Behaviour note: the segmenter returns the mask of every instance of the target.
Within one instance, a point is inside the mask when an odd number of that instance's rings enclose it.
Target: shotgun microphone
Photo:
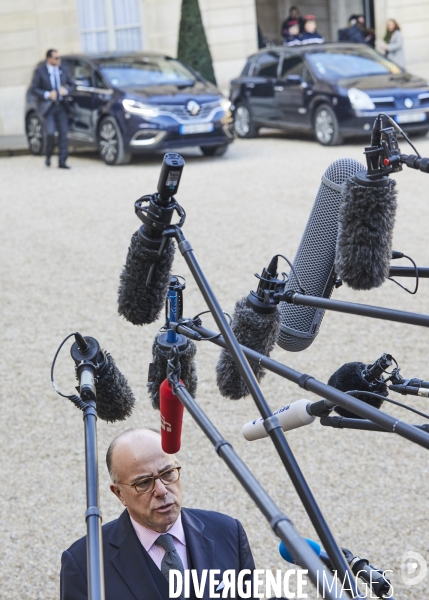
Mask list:
[[[132,236],[124,268],[120,276],[120,283],[118,291],[118,312],[134,325],[140,325],[152,323],[158,318],[164,305],[170,278],[175,249],[173,241],[164,234],[169,227],[175,210],[181,218],[178,225],[182,226],[186,216],[184,211],[172,196],[177,192],[185,161],[178,153],[167,153],[164,157],[158,187],[158,193],[141,197],[135,204],[135,212],[143,223],[139,230]]]
[[[364,165],[353,159],[340,159],[332,163],[325,172],[294,260],[285,291],[296,291],[302,287],[310,295],[327,298],[331,296],[336,280],[334,265],[338,226],[338,216],[341,199],[341,192],[343,184],[356,173],[364,169]],[[297,352],[308,348],[317,336],[325,310],[280,302],[281,320],[280,332],[277,342],[279,346],[288,351]]]

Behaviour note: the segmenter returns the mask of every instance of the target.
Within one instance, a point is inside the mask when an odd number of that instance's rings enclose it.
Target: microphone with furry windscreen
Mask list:
[[[101,349],[96,339],[88,336],[84,337],[78,331],[68,335],[62,342],[56,352],[51,367],[51,382],[56,392],[61,396],[67,398],[82,411],[85,433],[85,453],[86,509],[85,517],[87,533],[86,545],[87,549],[87,593],[81,596],[100,599],[104,598],[104,567],[101,523],[102,517],[99,504],[98,452],[97,435],[97,417],[109,422],[113,422],[126,419],[131,414],[135,401],[131,390],[109,354]],[[56,385],[54,375],[56,361],[63,346],[74,335],[75,341],[70,350],[71,356],[75,364],[79,396],[75,394],[67,395],[61,392]]]
[[[273,286],[277,273],[277,255],[270,262],[268,269],[264,269],[261,276],[258,275],[259,281],[257,292],[250,292],[247,298],[243,298],[236,303],[232,319],[231,328],[239,343],[267,357],[275,345],[279,330],[280,322],[280,313],[276,305],[264,303],[264,296]],[[229,351],[224,348],[221,352],[216,368],[217,384],[222,396],[235,400],[245,397],[250,393]],[[264,376],[266,372],[261,365],[256,363],[249,363],[259,383]]]
[[[76,332],[74,343],[71,348],[71,355],[76,365],[76,375],[79,382],[79,390],[81,398],[85,400],[87,396],[95,398],[97,414],[100,419],[109,422],[122,421],[131,415],[135,403],[135,399],[126,379],[117,367],[111,355],[101,350],[97,340],[88,336],[84,337]]]
[[[378,409],[383,405],[383,399],[369,394],[387,397],[388,393],[387,386],[382,375],[386,370],[394,361],[393,357],[389,354],[384,354],[372,364],[366,364],[359,362],[346,363],[333,374],[328,381],[328,385],[344,392],[362,392],[354,394],[357,398],[370,405]],[[335,411],[343,417],[352,418],[362,418],[342,407],[336,406]]]
[[[183,335],[177,333],[172,329],[171,324],[176,324],[183,316],[183,291],[185,287],[184,278],[174,275],[170,277],[166,305],[166,323],[162,331],[155,338],[152,349],[153,358],[149,368],[147,388],[154,409],[160,409],[160,387],[167,375],[168,362],[172,348],[176,347],[181,367],[181,379],[191,396],[195,398],[197,387],[197,378],[194,360],[196,352],[196,346],[194,342]]]
[[[356,290],[369,290],[381,286],[389,274],[392,255],[392,238],[397,204],[396,199],[395,181],[388,178],[386,173],[399,171],[402,167],[398,164],[395,168],[388,166],[391,160],[384,158],[382,154],[399,151],[394,128],[382,129],[382,117],[376,117],[370,147],[366,148],[367,169],[357,173],[345,183],[339,213],[338,232],[335,263],[336,272],[345,284]]]
[[[132,237],[124,268],[120,276],[120,283],[118,293],[118,312],[134,325],[142,325],[154,322],[159,316],[163,308],[169,284],[175,249],[173,241],[165,235],[175,211],[179,214],[181,227],[185,219],[185,213],[173,196],[177,192],[184,163],[183,157],[175,153],[167,153],[164,157],[158,187],[158,193],[140,198],[135,204],[135,211],[143,224]]]

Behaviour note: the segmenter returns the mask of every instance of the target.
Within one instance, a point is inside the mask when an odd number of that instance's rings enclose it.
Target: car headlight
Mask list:
[[[231,101],[226,98],[222,98],[220,101],[220,105],[225,111],[229,110],[231,106]]]
[[[153,117],[159,115],[159,109],[156,107],[142,103],[142,102],[130,99],[123,99],[122,102],[123,108],[128,112],[135,114],[146,117]]]
[[[368,94],[363,91],[356,88],[350,88],[348,91],[348,96],[352,106],[353,110],[374,110],[375,106],[372,100]]]

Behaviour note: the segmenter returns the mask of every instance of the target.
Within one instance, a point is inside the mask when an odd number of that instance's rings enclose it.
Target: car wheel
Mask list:
[[[254,125],[251,114],[249,110],[245,105],[240,103],[238,104],[234,113],[234,130],[238,137],[243,138],[251,138],[257,136],[259,129]]]
[[[128,151],[125,150],[123,138],[116,120],[110,116],[103,119],[99,128],[98,139],[99,152],[101,157],[107,165],[113,165],[128,164],[132,158],[132,154]]]
[[[42,120],[37,114],[32,114],[27,117],[26,124],[26,133],[28,141],[30,152],[34,155],[40,155],[44,154],[45,150],[45,133],[44,126]]]
[[[337,118],[332,108],[327,104],[322,104],[315,110],[313,122],[315,137],[320,144],[328,146],[338,145],[342,143],[343,139],[341,135]]]
[[[200,148],[202,152],[205,156],[220,156],[225,154],[228,148],[229,144],[222,144],[224,145],[212,146],[200,146]]]

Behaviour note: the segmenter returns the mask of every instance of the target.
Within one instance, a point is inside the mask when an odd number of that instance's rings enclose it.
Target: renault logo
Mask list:
[[[413,106],[413,100],[410,98],[405,98],[404,103],[405,107],[408,108],[412,108]]]
[[[198,114],[201,108],[199,104],[193,100],[190,100],[187,105],[187,109],[190,114],[194,116]]]

